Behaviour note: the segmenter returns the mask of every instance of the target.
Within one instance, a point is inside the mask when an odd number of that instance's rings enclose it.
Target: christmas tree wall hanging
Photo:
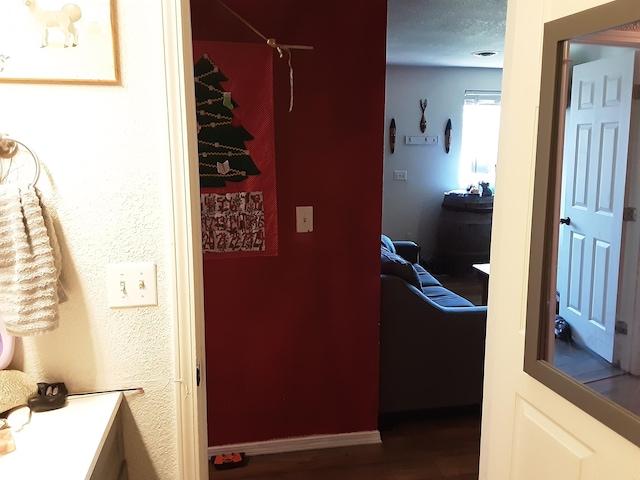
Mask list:
[[[227,92],[221,84],[228,80],[206,53],[195,65],[194,72],[195,78],[196,110],[198,125],[198,142],[200,183],[200,187],[225,187],[228,182],[242,182],[250,176],[261,173],[251,157],[251,152],[246,146],[247,141],[253,140],[253,136],[243,127],[240,120],[232,112],[237,106],[232,97],[232,92]]]

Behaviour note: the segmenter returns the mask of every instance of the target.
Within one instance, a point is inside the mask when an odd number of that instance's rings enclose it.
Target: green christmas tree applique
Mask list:
[[[242,182],[252,175],[257,175],[261,173],[254,163],[244,142],[254,139],[233,114],[233,109],[238,106],[233,100],[230,92],[225,91],[221,84],[228,80],[205,53],[202,58],[195,64],[194,73],[195,78],[196,110],[198,125],[198,147],[200,187],[225,187],[227,182]]]

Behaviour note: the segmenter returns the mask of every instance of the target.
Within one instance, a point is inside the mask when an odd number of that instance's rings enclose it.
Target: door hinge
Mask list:
[[[615,324],[615,332],[616,334],[627,335],[628,331],[628,325],[626,322],[620,321],[616,321]]]
[[[196,386],[200,386],[201,380],[201,368],[199,362],[196,366]]]
[[[623,210],[623,221],[636,221],[637,217],[637,212],[636,208],[632,207],[625,207]]]
[[[633,86],[632,93],[632,99],[635,100],[640,99],[640,84],[637,84]]]

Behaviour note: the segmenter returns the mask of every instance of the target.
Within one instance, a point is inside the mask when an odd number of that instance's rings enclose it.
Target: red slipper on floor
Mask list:
[[[214,463],[213,464],[216,469],[226,469],[238,467],[246,465],[246,457],[244,453],[233,453],[229,454],[217,455],[210,460]]]

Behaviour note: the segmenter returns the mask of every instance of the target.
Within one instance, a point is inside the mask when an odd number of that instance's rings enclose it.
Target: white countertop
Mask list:
[[[16,450],[0,457],[0,480],[29,480],[56,479],[73,480],[90,478],[99,455],[116,416],[122,400],[122,392],[110,393],[72,397],[68,398],[68,405],[62,408],[46,412],[34,412],[30,423],[24,426],[21,431],[13,432]]]

